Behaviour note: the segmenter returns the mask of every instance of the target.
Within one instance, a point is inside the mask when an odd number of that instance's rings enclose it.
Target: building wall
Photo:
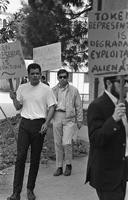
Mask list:
[[[69,72],[69,80],[70,84],[74,85],[79,91],[79,92],[81,95],[82,97],[82,94],[85,101],[89,101],[89,82],[88,73],[82,72]],[[51,88],[55,86],[58,82],[57,77],[57,71],[50,71],[48,77],[47,81],[49,82]]]
[[[74,85],[79,91],[79,93],[81,94],[81,98],[84,99],[82,100],[88,102],[89,100],[89,82],[88,73],[82,72],[69,72],[69,80],[70,84]],[[57,77],[57,71],[49,71],[46,73],[47,72],[42,73],[47,77],[47,82],[49,82],[51,88],[55,86],[58,82]],[[9,84],[8,80],[2,79],[0,81],[0,90],[7,91],[9,91]],[[13,83],[15,89],[16,87],[16,80],[13,80]],[[29,64],[31,63],[30,61]],[[28,62],[27,63],[28,65]]]

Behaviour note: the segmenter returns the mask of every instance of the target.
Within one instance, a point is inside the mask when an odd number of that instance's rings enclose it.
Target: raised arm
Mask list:
[[[11,90],[10,91],[10,97],[13,101],[14,107],[17,109],[15,110],[20,110],[22,108],[22,104],[17,100],[16,92],[15,92]]]

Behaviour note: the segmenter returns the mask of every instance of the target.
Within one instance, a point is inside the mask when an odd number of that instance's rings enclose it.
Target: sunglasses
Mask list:
[[[61,78],[66,79],[67,79],[67,76],[59,76],[59,79],[63,79]]]

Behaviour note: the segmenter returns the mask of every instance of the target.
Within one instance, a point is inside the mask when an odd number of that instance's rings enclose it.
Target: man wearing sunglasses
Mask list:
[[[89,105],[87,113],[88,133],[89,134],[90,148],[87,169],[87,173],[86,182],[89,182],[91,186],[95,188],[98,196],[100,200],[124,200],[126,191],[126,170],[126,166],[127,146],[126,142],[127,130],[124,124],[124,120],[128,115],[128,109],[127,102],[120,102],[119,98],[121,89],[120,80],[119,76],[113,76],[109,77],[105,77],[104,80],[105,91],[101,96],[96,99]],[[127,89],[127,81],[124,76],[123,84],[123,88],[122,93],[124,98],[126,97]]]
[[[76,122],[78,128],[81,128],[83,119],[83,112],[81,99],[79,94],[78,89],[68,83],[68,72],[64,69],[62,69],[58,71],[57,76],[59,82],[53,89],[53,91],[56,97],[57,101],[56,111],[55,112],[53,122],[53,126],[54,138],[56,157],[56,170],[54,174],[54,176],[65,175],[65,176],[69,176],[71,175],[72,167],[72,140],[75,133],[76,127]],[[65,159],[65,165],[66,165],[64,173],[63,172],[63,162]]]

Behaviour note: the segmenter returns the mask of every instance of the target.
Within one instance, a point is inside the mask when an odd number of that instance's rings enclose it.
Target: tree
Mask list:
[[[43,0],[29,0],[29,4],[31,5],[33,11],[36,11],[41,17],[41,13],[47,10],[51,13],[51,15],[48,19],[46,14],[46,16],[45,21],[50,22],[51,17],[52,17],[52,24],[54,24],[54,29],[55,27],[56,33],[54,30],[54,34],[55,41],[61,41],[62,47],[62,58],[63,64],[65,64],[69,63],[71,67],[73,67],[76,72],[80,66],[81,68],[81,64],[86,62],[85,61],[87,60],[88,56],[88,50],[87,45],[88,47],[87,32],[88,32],[87,27],[87,12],[91,9],[92,3],[92,1],[88,1],[86,5],[83,0],[65,0],[61,1],[53,0],[54,1],[48,0],[47,2]],[[43,42],[39,42],[40,46],[43,45],[52,43],[52,41],[50,35],[52,34],[47,34],[48,38]],[[61,11],[61,12],[57,13],[59,7]],[[84,16],[83,17],[80,21],[80,16]],[[80,11],[77,11],[78,7]],[[42,20],[44,23],[44,18]],[[73,9],[76,7],[77,9]],[[54,17],[55,15],[55,19],[54,21]],[[50,27],[48,27],[50,31]]]
[[[7,40],[9,32],[7,34],[6,28],[2,28],[1,30],[0,28],[0,43],[8,42],[7,41]],[[7,6],[8,6],[10,2],[7,0],[0,0],[0,13],[3,12],[5,12],[7,10]],[[6,23],[3,25],[6,26]]]
[[[10,3],[9,0],[0,0],[0,12],[3,12],[1,11],[5,12],[7,9],[7,7],[9,4]]]
[[[80,66],[81,68],[81,63],[87,62],[88,54],[87,55],[88,50],[87,33],[87,13],[91,8],[91,3],[89,0],[88,4],[84,4],[83,0],[66,0],[61,1],[53,0],[29,0],[29,5],[23,4],[23,8],[17,13],[15,13],[14,18],[8,25],[8,31],[9,29],[13,39],[17,38],[20,40],[23,48],[24,57],[29,59],[33,57],[32,56],[33,48],[53,43],[60,41],[62,45],[62,57],[63,65],[69,64],[76,72]]]

